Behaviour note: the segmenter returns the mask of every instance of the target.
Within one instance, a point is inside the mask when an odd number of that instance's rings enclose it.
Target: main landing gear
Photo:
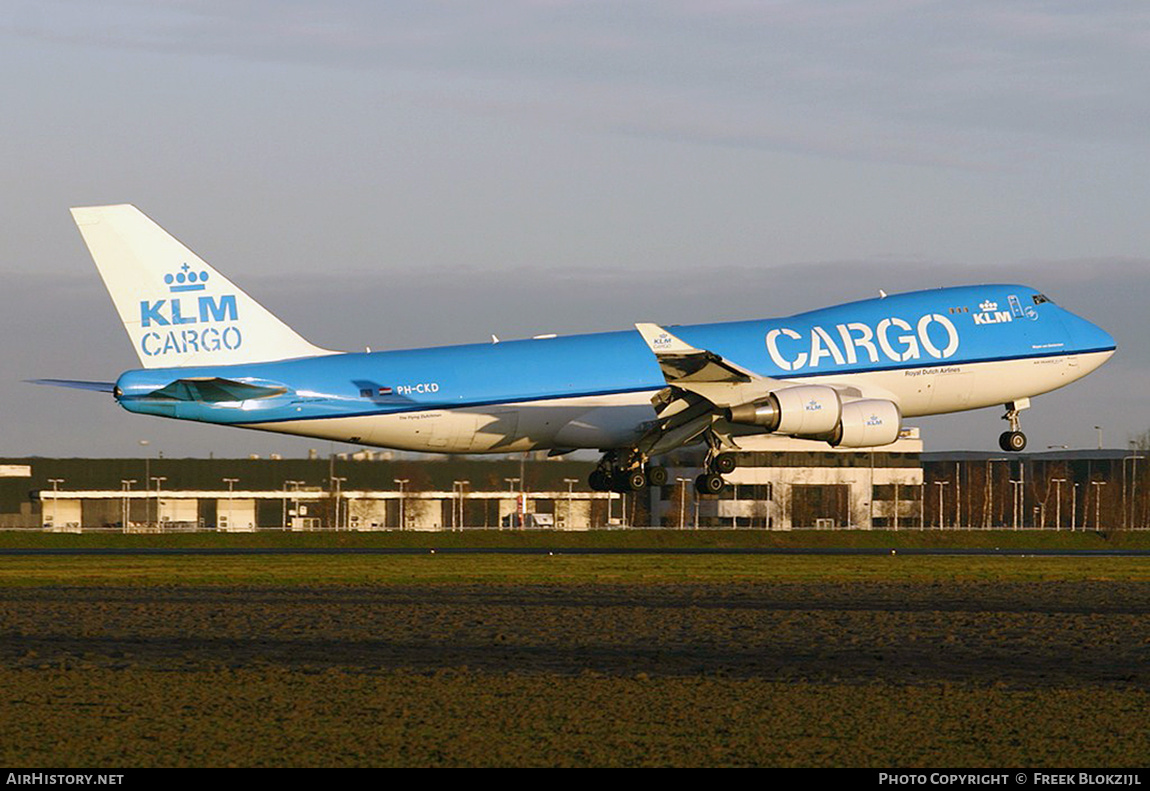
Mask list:
[[[714,495],[719,494],[726,485],[724,475],[733,472],[737,466],[736,456],[732,453],[716,453],[713,448],[707,455],[705,465],[707,471],[697,477],[695,481],[695,487],[698,494]]]
[[[668,475],[666,468],[645,463],[638,452],[626,450],[614,450],[606,452],[589,478],[589,487],[595,491],[612,491],[623,493],[639,491],[648,486],[662,486],[667,483]]]
[[[1027,439],[1025,435],[1020,429],[1020,422],[1019,415],[1020,411],[1029,407],[1029,399],[1020,399],[1019,401],[1011,402],[1006,405],[1006,412],[1001,419],[1009,421],[1010,430],[1002,433],[999,438],[999,444],[1001,449],[1008,452],[1021,452],[1027,446]]]
[[[647,486],[661,487],[668,483],[668,473],[665,467],[655,466],[643,460],[639,452],[628,450],[613,450],[605,453],[596,469],[589,476],[589,487],[595,491],[612,491],[623,493],[639,491]],[[727,484],[723,476],[734,471],[738,464],[734,453],[717,453],[713,451],[706,454],[705,471],[695,479],[695,486],[697,493],[713,495],[719,494]]]
[[[595,492],[636,492],[647,486],[667,486],[667,469],[644,461],[641,454],[634,451],[607,451],[589,478],[588,483]],[[707,453],[706,472],[695,479],[695,490],[701,494],[719,494],[728,483],[723,476],[734,472],[738,464],[734,453]]]

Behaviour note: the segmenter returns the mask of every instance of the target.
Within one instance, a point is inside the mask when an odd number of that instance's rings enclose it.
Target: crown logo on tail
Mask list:
[[[169,291],[175,293],[205,290],[209,275],[207,271],[194,272],[189,264],[184,263],[176,273],[169,273],[164,275],[164,281],[169,287]]]

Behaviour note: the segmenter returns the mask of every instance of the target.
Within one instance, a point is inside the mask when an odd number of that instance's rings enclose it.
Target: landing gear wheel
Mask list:
[[[1019,452],[1025,449],[1027,441],[1025,434],[1020,431],[1010,431],[1000,434],[999,443],[1002,450],[1009,452]]]
[[[628,472],[622,479],[623,483],[623,488],[630,491],[639,491],[643,489],[647,486],[648,480],[647,475],[640,469],[636,469]]]
[[[611,477],[606,471],[599,469],[595,469],[590,475],[588,480],[589,486],[593,491],[606,492],[612,489],[611,482]]]
[[[666,485],[668,478],[668,473],[665,467],[649,466],[646,471],[648,484],[652,486],[659,487]]]
[[[701,494],[712,495],[719,494],[725,486],[725,482],[721,475],[713,473],[700,474],[696,479],[695,484],[697,492]]]
[[[1029,408],[1030,404],[1028,397],[1005,404],[1006,412],[1002,418],[1009,422],[1010,430],[1001,434],[999,439],[1000,449],[1009,452],[1020,452],[1026,447],[1027,441],[1025,435],[1021,432],[1019,413],[1023,410]]]
[[[728,474],[734,471],[737,466],[737,459],[733,453],[722,453],[715,457],[712,466],[712,471],[720,475]]]

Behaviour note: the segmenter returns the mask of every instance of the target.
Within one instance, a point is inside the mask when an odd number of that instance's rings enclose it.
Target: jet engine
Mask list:
[[[898,437],[901,426],[901,414],[896,404],[888,400],[876,399],[863,399],[842,404],[841,422],[836,426],[828,440],[832,446],[858,448],[885,445],[894,442]]]
[[[735,406],[727,410],[727,419],[733,423],[762,426],[769,431],[798,436],[811,436],[829,435],[839,423],[843,407],[837,392],[829,387],[814,385],[796,385],[771,392],[763,399]]]

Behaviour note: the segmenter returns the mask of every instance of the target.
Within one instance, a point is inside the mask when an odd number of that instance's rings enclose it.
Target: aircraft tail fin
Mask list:
[[[72,208],[72,215],[111,296],[140,361],[145,368],[221,365],[278,360],[334,353],[311,344],[132,205]]]

